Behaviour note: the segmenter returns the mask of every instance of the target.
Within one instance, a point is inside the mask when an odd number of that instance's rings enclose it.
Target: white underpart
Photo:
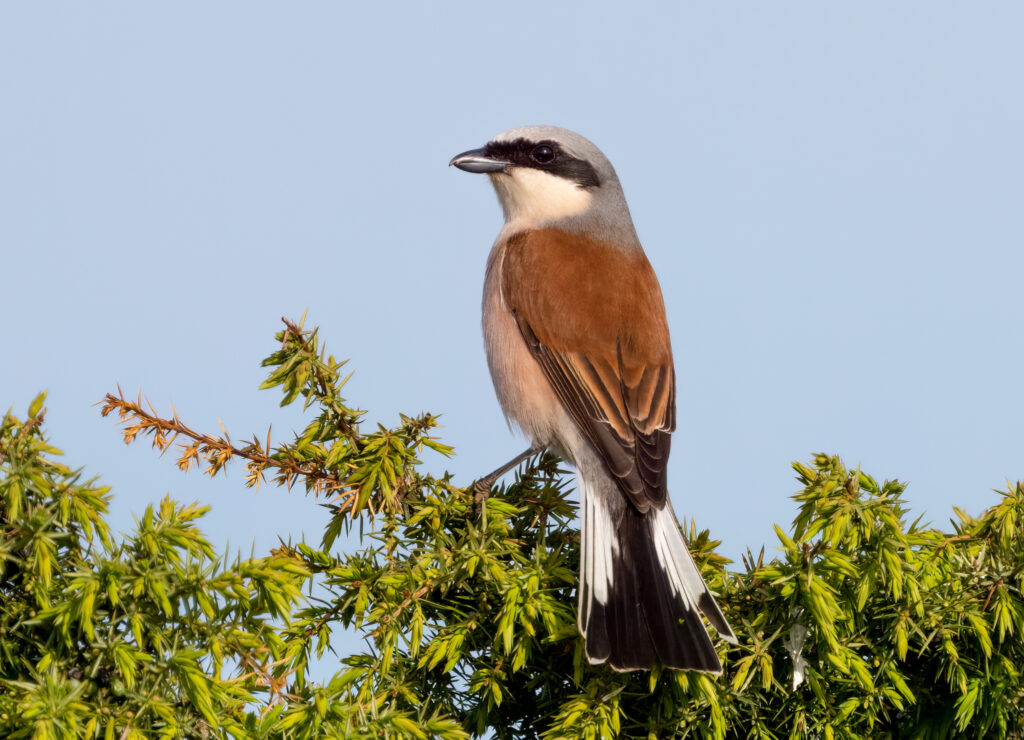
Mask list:
[[[707,590],[695,563],[683,538],[670,506],[665,505],[661,510],[650,509],[648,516],[653,517],[652,526],[655,548],[659,563],[666,573],[674,594],[682,599],[685,603],[693,608],[697,596]]]
[[[582,519],[583,545],[583,560],[582,569],[584,581],[589,585],[592,596],[603,605],[607,603],[614,576],[613,558],[620,552],[614,521],[596,490],[592,490],[583,476],[577,474],[577,484],[581,501],[580,506]]]
[[[592,197],[590,193],[572,181],[537,169],[518,167],[513,167],[506,173],[497,173],[490,176],[504,212],[506,224],[522,228],[532,228],[551,222],[581,214],[589,208]]]
[[[583,552],[582,577],[594,599],[603,605],[607,604],[609,593],[614,583],[614,561],[620,550],[615,522],[597,489],[601,483],[591,484],[581,475],[577,475],[583,534]],[[652,508],[647,515],[650,519],[658,563],[666,575],[674,595],[690,608],[696,608],[696,600],[706,587],[676,522],[671,507],[666,506],[659,510]],[[581,613],[587,608],[581,604]]]
[[[806,627],[799,620],[792,624],[788,638],[783,644],[791,658],[793,667],[792,676],[792,689],[795,690],[804,681],[806,669],[810,663],[802,656],[802,650],[808,631]]]

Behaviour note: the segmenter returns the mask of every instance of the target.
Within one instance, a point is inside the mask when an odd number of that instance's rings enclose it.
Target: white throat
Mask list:
[[[506,224],[524,228],[536,227],[542,224],[579,215],[589,208],[592,198],[591,193],[566,179],[532,168],[514,167],[507,173],[497,173],[489,175],[503,210]]]

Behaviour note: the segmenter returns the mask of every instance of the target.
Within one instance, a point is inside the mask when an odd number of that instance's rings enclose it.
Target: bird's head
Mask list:
[[[483,147],[457,154],[449,164],[468,172],[488,174],[497,193],[507,223],[518,228],[537,228],[549,226],[600,232],[624,231],[635,236],[623,193],[614,169],[603,153],[591,142],[575,132],[552,126],[528,126],[509,130],[498,135]]]

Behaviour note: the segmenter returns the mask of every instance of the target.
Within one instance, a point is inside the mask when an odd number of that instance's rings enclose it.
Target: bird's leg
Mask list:
[[[492,484],[499,478],[507,472],[529,458],[545,450],[547,446],[534,443],[526,450],[505,464],[483,477],[474,482],[472,487],[474,492],[475,505],[479,508],[489,495]]]

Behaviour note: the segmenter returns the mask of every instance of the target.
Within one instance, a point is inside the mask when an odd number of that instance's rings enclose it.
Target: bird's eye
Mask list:
[[[555,152],[550,146],[544,145],[540,145],[531,150],[531,156],[533,160],[541,164],[546,164],[551,162],[555,156]]]

